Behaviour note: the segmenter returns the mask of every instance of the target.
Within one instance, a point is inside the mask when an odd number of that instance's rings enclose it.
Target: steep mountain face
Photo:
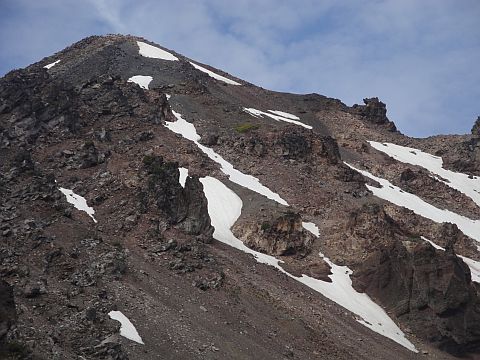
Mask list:
[[[393,353],[398,359],[476,357],[480,352],[480,259],[477,244],[480,239],[480,171],[478,119],[470,135],[438,136],[420,140],[402,135],[388,118],[386,105],[377,98],[364,99],[364,105],[346,106],[341,101],[316,94],[296,95],[265,90],[137,37],[114,35],[89,37],[52,56],[24,69],[12,71],[0,80],[0,357],[12,359],[227,359],[390,359]]]

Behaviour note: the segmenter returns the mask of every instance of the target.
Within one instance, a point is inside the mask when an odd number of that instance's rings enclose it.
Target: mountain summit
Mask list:
[[[266,90],[138,37],[113,35],[89,37],[24,69],[12,71],[0,80],[0,359],[391,359],[393,354],[399,359],[473,357],[480,355],[480,207],[480,137],[477,133],[416,139],[401,134],[387,116],[387,106],[377,98],[364,99],[364,104],[349,107],[338,100],[315,94],[297,95]]]

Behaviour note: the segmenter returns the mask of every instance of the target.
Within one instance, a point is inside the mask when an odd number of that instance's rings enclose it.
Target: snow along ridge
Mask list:
[[[231,85],[241,85],[241,84],[233,80],[227,78],[212,71],[201,66],[190,61],[188,62],[195,68],[207,74],[211,77],[215,79]]]
[[[178,61],[179,59],[168,51],[164,50],[146,43],[145,42],[137,41],[137,44],[139,48],[139,54],[145,57],[160,59],[170,61]]]
[[[215,239],[246,253],[253,255],[257,262],[272,266],[288,276],[320,293],[358,316],[357,321],[363,325],[380,334],[391,339],[410,350],[414,352],[418,352],[413,344],[407,339],[402,331],[381,307],[363,293],[359,293],[353,288],[350,277],[352,270],[345,266],[338,266],[320,254],[331,268],[332,275],[330,275],[332,282],[326,282],[304,275],[297,277],[284,270],[281,266],[282,261],[272,256],[255,251],[245,246],[243,242],[233,235],[231,228],[240,216],[243,204],[239,196],[219,180],[208,176],[200,179],[203,186],[208,205],[208,212],[215,230],[213,235]],[[312,223],[303,223],[304,227],[318,237],[318,227]],[[181,167],[180,172],[181,176],[180,183],[182,184],[188,173],[187,169]]]
[[[62,60],[59,60],[61,59],[57,60],[51,63],[44,66],[44,68],[48,70],[49,69],[51,68],[60,62]]]

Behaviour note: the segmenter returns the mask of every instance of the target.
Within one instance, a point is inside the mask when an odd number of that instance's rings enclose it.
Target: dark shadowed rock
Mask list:
[[[99,163],[99,155],[94,143],[90,141],[89,142],[85,142],[82,146],[79,154],[80,166],[82,168],[89,168],[95,166]]]
[[[150,197],[155,203],[158,210],[165,215],[170,223],[182,229],[189,234],[196,235],[202,235],[207,239],[211,238],[213,231],[208,213],[207,205],[207,201],[203,192],[203,186],[200,182],[197,176],[188,177],[184,187],[180,186],[179,179],[180,175],[178,167],[178,163],[168,162],[164,162],[161,157],[151,156],[144,157],[144,165],[148,173],[147,186],[145,190],[141,195],[141,199],[142,207],[148,206]]]
[[[471,134],[475,136],[480,136],[480,115],[475,122],[471,130]]]
[[[0,280],[0,347],[7,334],[7,333],[16,320],[16,312],[13,292],[13,288],[9,284],[2,280]]]
[[[453,251],[453,239],[445,252],[437,249],[420,239],[388,245],[373,253],[355,272],[353,278],[355,287],[381,302],[387,311],[391,311],[402,320],[408,322],[413,331],[423,338],[437,344],[441,348],[456,355],[478,350],[480,331],[480,304],[475,287],[472,283],[469,268]],[[453,227],[446,225],[445,234],[455,233]]]

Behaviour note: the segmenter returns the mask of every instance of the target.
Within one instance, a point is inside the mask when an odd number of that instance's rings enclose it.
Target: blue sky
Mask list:
[[[315,92],[340,99],[347,104],[362,103],[362,98],[376,96],[387,104],[389,118],[394,121],[402,132],[412,136],[426,136],[443,133],[468,133],[480,112],[480,1],[476,0],[295,0],[175,0],[0,0],[0,76],[14,68],[23,67],[55,52],[88,35],[112,33],[127,33],[142,36],[201,62],[206,63],[268,89],[298,93]]]

